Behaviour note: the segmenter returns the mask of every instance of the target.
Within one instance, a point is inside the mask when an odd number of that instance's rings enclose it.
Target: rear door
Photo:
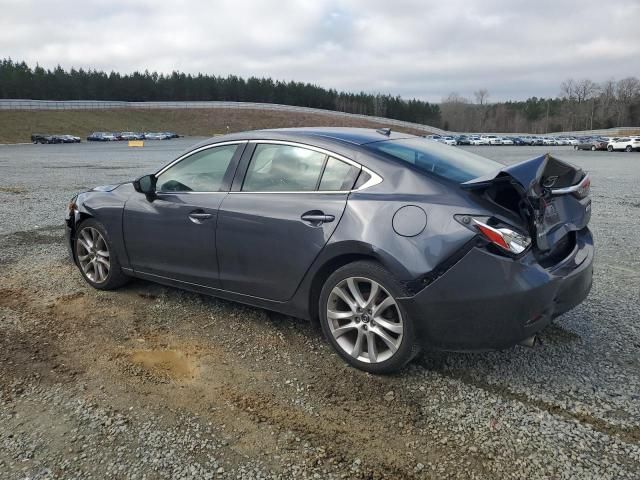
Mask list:
[[[221,285],[225,290],[278,301],[285,301],[292,297],[307,270],[333,233],[343,213],[349,193],[361,170],[360,166],[347,159],[315,147],[286,142],[260,141],[253,142],[247,148],[232,190],[220,206],[216,236]]]

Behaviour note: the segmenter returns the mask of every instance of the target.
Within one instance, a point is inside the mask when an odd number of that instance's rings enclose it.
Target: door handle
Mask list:
[[[189,214],[189,219],[195,223],[200,223],[205,220],[211,219],[213,215],[209,213],[206,213],[202,211],[194,211]]]
[[[335,215],[327,215],[320,211],[312,211],[304,214],[300,217],[303,221],[308,222],[314,225],[319,225],[323,223],[329,223],[335,220]]]

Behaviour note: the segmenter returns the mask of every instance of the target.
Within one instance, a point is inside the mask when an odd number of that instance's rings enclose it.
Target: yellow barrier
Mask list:
[[[129,140],[128,142],[128,146],[131,147],[144,147],[144,141],[140,140]]]

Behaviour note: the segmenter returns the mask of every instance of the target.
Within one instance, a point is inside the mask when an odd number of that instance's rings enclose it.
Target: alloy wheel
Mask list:
[[[402,341],[404,328],[401,312],[395,300],[384,287],[375,281],[364,277],[350,277],[343,280],[332,289],[327,302],[327,320],[330,332],[341,349],[356,360],[367,363],[379,363],[390,359],[398,350]]]
[[[96,228],[90,227],[86,227],[79,232],[77,240],[76,252],[78,261],[83,272],[89,280],[95,283],[102,283],[106,281],[109,274],[110,266],[110,253],[106,242],[103,236]]]

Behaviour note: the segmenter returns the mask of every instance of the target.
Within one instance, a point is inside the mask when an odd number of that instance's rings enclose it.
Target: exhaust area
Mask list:
[[[537,335],[533,335],[519,342],[519,345],[525,346],[531,348],[533,348],[535,345],[540,343],[539,337]]]

